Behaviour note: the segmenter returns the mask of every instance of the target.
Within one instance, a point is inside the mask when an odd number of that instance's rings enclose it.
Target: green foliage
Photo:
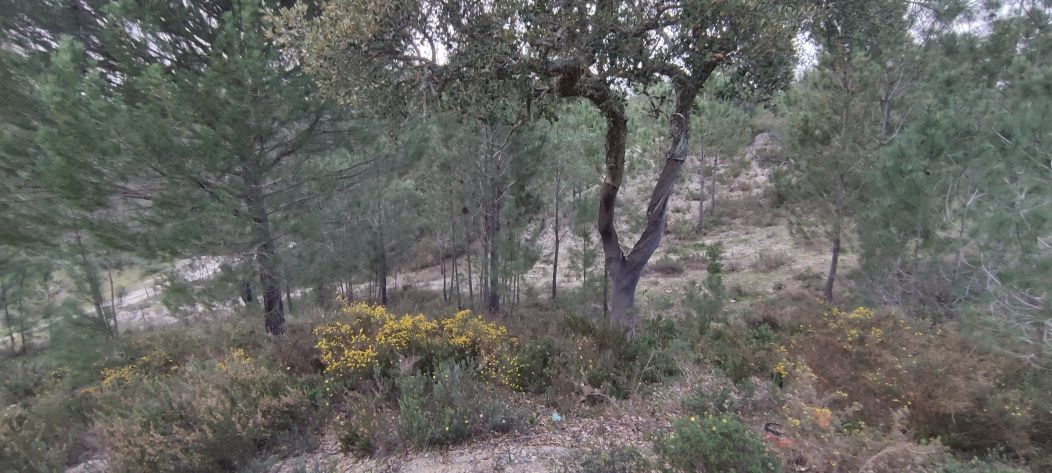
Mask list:
[[[765,473],[781,471],[780,462],[767,451],[762,440],[734,417],[729,415],[716,416],[694,417],[675,421],[672,433],[655,441],[655,448],[663,466],[671,470],[680,472],[715,471],[731,473]]]
[[[420,374],[398,379],[399,396],[398,401],[399,418],[398,429],[401,439],[416,447],[458,443],[471,437],[490,432],[506,433],[521,422],[520,415],[500,400],[492,397],[473,369],[459,363],[447,362],[439,365],[432,377]]]
[[[700,287],[694,283],[688,286],[684,304],[688,311],[688,321],[691,329],[696,336],[701,336],[708,332],[712,323],[720,319],[725,301],[725,292],[723,281],[722,247],[718,244],[706,245],[707,268],[707,276]]]
[[[615,446],[607,449],[596,449],[586,451],[581,457],[574,471],[578,473],[632,473],[651,470],[652,465],[635,447]]]
[[[685,410],[697,417],[717,416],[736,413],[740,407],[740,402],[736,395],[733,384],[726,382],[726,378],[717,376],[711,384],[695,386],[690,395],[683,399],[682,403]]]
[[[170,377],[141,379],[114,391],[104,390],[101,409],[104,414],[100,429],[108,448],[108,457],[112,471],[169,471],[174,472],[235,470],[261,451],[291,446],[289,440],[308,431],[311,406],[304,391],[282,370],[272,368],[232,351],[224,360],[192,363]]]

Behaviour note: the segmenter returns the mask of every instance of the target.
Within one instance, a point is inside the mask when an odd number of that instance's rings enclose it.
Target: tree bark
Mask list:
[[[240,297],[246,306],[246,307],[254,302],[254,297],[252,289],[252,285],[251,281],[246,279],[242,284],[240,293]]]
[[[112,268],[107,264],[107,274],[109,286],[110,298],[111,316],[113,325],[112,329],[115,337],[119,337],[119,331],[117,315],[117,310],[115,304],[115,296],[114,283],[112,273]]]
[[[712,182],[710,188],[711,201],[710,204],[710,212],[715,211],[716,199],[717,176],[718,174],[717,170],[718,168],[718,154],[714,153],[713,161],[712,178]]]
[[[81,259],[82,268],[84,276],[87,281],[90,295],[98,321],[109,329],[109,323],[105,314],[100,282],[97,270],[88,258],[86,248],[82,240],[81,234],[78,230],[75,234],[75,239]]]
[[[2,301],[4,315],[10,341],[12,354],[17,353],[17,345],[14,333],[15,330],[14,323],[9,310],[9,303],[8,299],[6,279],[0,279],[0,301]]]
[[[268,214],[265,205],[265,198],[262,186],[258,179],[250,179],[245,192],[245,202],[255,230],[257,245],[255,253],[255,260],[259,274],[264,308],[265,326],[268,333],[272,335],[282,335],[284,331],[285,314],[281,291],[281,280],[276,251]]]
[[[700,188],[699,192],[698,205],[699,205],[695,229],[695,233],[702,234],[703,230],[705,211],[705,182],[706,178],[704,169],[705,165],[704,143],[702,143],[698,160],[699,164],[698,180]]]
[[[828,275],[823,290],[823,296],[827,302],[833,302],[833,288],[837,273],[839,255],[841,246],[841,237],[838,235],[833,238],[830,265]]]
[[[844,177],[840,173],[837,180],[837,194],[834,211],[835,213],[834,217],[835,219],[832,231],[831,240],[832,247],[831,252],[831,257],[829,270],[823,290],[823,296],[827,302],[833,302],[833,289],[837,273],[839,256],[841,248],[841,242],[842,228],[841,223],[844,201]]]
[[[560,214],[561,192],[561,166],[557,162],[556,173],[556,181],[554,205],[554,222],[553,226],[554,240],[554,245],[551,288],[551,298],[554,302],[557,296],[557,277],[559,261],[560,241]]]

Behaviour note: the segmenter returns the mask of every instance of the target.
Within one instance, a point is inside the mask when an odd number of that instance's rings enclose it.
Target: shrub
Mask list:
[[[427,373],[444,360],[472,361],[485,379],[513,388],[519,389],[519,359],[513,355],[518,341],[509,335],[506,327],[488,322],[466,310],[433,321],[420,314],[395,316],[382,307],[356,303],[342,309],[347,319],[317,326],[313,332],[317,338],[315,345],[325,372],[329,376],[352,382],[377,372],[389,378],[403,360],[414,359]]]
[[[571,316],[563,321],[572,343],[564,355],[568,358],[564,366],[568,376],[582,372],[585,379],[580,383],[597,390],[599,394],[617,398],[627,398],[645,384],[653,383],[677,374],[679,370],[675,360],[676,344],[672,343],[678,332],[673,321],[661,317],[643,320],[637,329],[635,337],[630,338],[623,329],[600,322],[595,322],[583,317]],[[590,395],[590,401],[596,401],[595,395]]]
[[[696,416],[712,416],[736,412],[740,407],[740,403],[735,394],[734,386],[725,378],[719,376],[709,382],[694,387],[691,395],[683,399],[682,403],[684,408],[687,412]]]
[[[89,414],[94,409],[94,397],[88,392],[81,390],[71,392],[64,390],[50,390],[25,399],[19,403],[0,408],[0,471],[61,471],[68,465],[78,463],[91,447],[89,438],[90,422]]]
[[[468,438],[488,432],[507,433],[519,422],[519,415],[492,394],[478,378],[473,369],[460,363],[443,362],[436,370],[432,378],[422,374],[401,378],[398,383],[399,391],[398,408],[399,414],[398,431],[403,441],[417,447],[458,443]]]
[[[540,340],[532,340],[524,344],[519,354],[520,368],[519,384],[523,391],[535,394],[542,394],[550,387],[559,368],[558,361],[562,355],[561,351],[551,339],[542,339]]]
[[[771,371],[774,355],[773,332],[766,326],[756,329],[750,330],[736,326],[723,325],[711,330],[701,342],[701,350],[716,368],[736,383],[740,383],[753,376],[761,375],[766,377]]]
[[[782,268],[790,263],[790,259],[785,253],[766,250],[762,250],[755,256],[750,265],[753,270],[765,272],[770,272]]]
[[[1047,381],[1036,381],[1045,377],[1026,377],[1029,370],[1024,362],[1009,355],[988,351],[959,335],[950,324],[931,325],[923,321],[908,321],[899,313],[875,311],[862,307],[849,311],[831,308],[804,325],[802,332],[779,350],[786,356],[780,363],[786,370],[790,384],[796,381],[795,363],[805,364],[815,374],[817,388],[824,392],[842,391],[845,404],[858,403],[860,408],[845,423],[853,426],[865,422],[887,430],[892,412],[908,407],[910,431],[918,438],[937,438],[950,447],[973,451],[1006,448],[1017,454],[1033,459],[1042,455],[1043,411],[1047,411]]]
[[[678,259],[665,255],[655,260],[649,265],[649,269],[655,273],[670,276],[678,275],[682,274],[685,270],[684,264]]]
[[[650,462],[635,448],[628,446],[616,446],[606,449],[595,449],[584,452],[576,466],[576,472],[581,473],[635,473],[651,470]]]
[[[311,407],[306,395],[283,370],[272,369],[252,360],[242,351],[235,350],[222,360],[189,364],[170,377],[133,380],[125,387],[112,386],[103,388],[103,395],[109,398],[102,410],[104,417],[101,427],[112,471],[157,471],[190,472],[233,471],[261,450],[277,448],[309,425],[307,421]]]
[[[655,441],[655,449],[662,464],[673,471],[688,472],[764,473],[780,471],[780,462],[767,451],[761,439],[731,415],[721,415],[677,420],[674,424],[673,431],[669,436]]]

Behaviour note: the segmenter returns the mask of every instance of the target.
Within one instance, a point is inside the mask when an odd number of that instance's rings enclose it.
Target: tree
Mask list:
[[[99,197],[92,204],[101,209],[110,203],[107,199],[140,200],[149,204],[129,205],[128,211],[146,231],[136,235],[148,243],[147,252],[174,255],[252,254],[260,282],[267,332],[280,335],[284,319],[279,241],[285,218],[315,201],[318,180],[347,178],[353,171],[347,168],[323,177],[311,161],[325,145],[324,136],[336,121],[328,104],[314,96],[311,82],[289,63],[264,35],[260,3],[241,0],[203,5],[160,2],[121,2],[105,10],[110,17],[102,48],[113,61],[104,64],[90,59],[68,40],[55,58],[53,80],[47,96],[53,114],[63,118],[43,134],[41,141],[54,164],[51,174],[67,182],[78,196],[88,187]]]
[[[784,83],[791,61],[791,46],[798,19],[796,5],[757,5],[751,2],[663,1],[641,2],[503,2],[494,4],[421,2],[394,0],[379,3],[348,1],[327,2],[316,17],[307,19],[305,5],[279,16],[288,42],[299,47],[305,65],[332,95],[359,105],[385,96],[389,106],[393,97],[403,110],[426,110],[437,103],[463,113],[476,114],[480,108],[509,108],[521,115],[542,114],[555,99],[584,99],[593,105],[606,123],[605,151],[606,176],[599,195],[598,229],[612,286],[610,297],[611,320],[630,329],[638,322],[634,308],[635,289],[643,270],[664,234],[666,205],[689,148],[690,119],[695,97],[717,66],[727,66],[738,83],[754,90]],[[670,82],[669,146],[666,161],[647,208],[647,227],[630,252],[625,253],[614,227],[616,200],[623,180],[628,126],[624,85],[642,87],[661,81]]]
[[[786,97],[784,110],[791,110],[788,138],[793,155],[787,172],[778,179],[779,192],[787,196],[790,207],[797,210],[793,224],[796,231],[805,234],[817,228],[830,246],[830,264],[823,290],[825,300],[832,301],[844,236],[863,199],[867,171],[875,162],[876,153],[890,138],[892,109],[895,97],[881,95],[878,88],[872,86],[882,74],[882,62],[891,60],[890,45],[907,41],[906,3],[894,0],[886,2],[823,2],[811,27],[811,34],[822,50],[818,65]]]

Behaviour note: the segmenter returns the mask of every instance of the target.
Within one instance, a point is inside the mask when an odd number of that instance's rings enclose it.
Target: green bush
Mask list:
[[[678,331],[673,321],[661,317],[643,320],[636,332],[635,337],[630,337],[623,329],[600,322],[595,322],[580,316],[566,317],[563,323],[569,337],[577,342],[564,353],[567,357],[564,376],[572,376],[577,373],[584,373],[587,384],[607,396],[624,399],[636,392],[643,385],[660,381],[678,373],[679,369],[674,356],[679,346],[675,342]]]
[[[416,447],[454,444],[475,436],[490,432],[506,433],[519,423],[521,416],[502,401],[493,396],[471,367],[456,362],[442,362],[431,377],[421,374],[401,378],[398,382],[399,391],[398,406],[398,432],[403,441]]]
[[[553,383],[553,379],[559,368],[558,363],[561,356],[561,352],[552,339],[542,339],[525,342],[520,350],[519,357],[520,364],[519,377],[519,384],[522,391],[535,394],[543,394]]]
[[[649,462],[635,447],[615,447],[607,449],[585,451],[575,469],[579,473],[634,473],[648,471],[652,468]]]
[[[19,404],[12,404],[0,410],[0,471],[61,471],[67,466],[79,462],[89,448],[90,413],[94,407],[94,397],[82,391],[69,392],[57,390],[29,398]]]
[[[250,458],[262,451],[279,450],[311,426],[308,420],[311,406],[305,393],[284,370],[271,368],[247,358],[244,352],[235,352],[221,360],[188,364],[172,376],[136,378],[123,385],[104,388],[103,396],[109,399],[100,411],[105,415],[100,424],[112,472],[201,472],[232,471],[244,466]]]
[[[655,449],[663,465],[671,471],[685,472],[757,473],[780,472],[780,463],[774,456],[767,452],[761,439],[730,415],[721,415],[677,420],[674,424],[674,431],[670,435],[655,442]]]
[[[725,378],[720,377],[723,382],[715,381],[705,386],[696,386],[691,394],[682,401],[684,409],[695,416],[712,416],[736,412],[740,407],[740,403],[734,395],[734,386]]]

